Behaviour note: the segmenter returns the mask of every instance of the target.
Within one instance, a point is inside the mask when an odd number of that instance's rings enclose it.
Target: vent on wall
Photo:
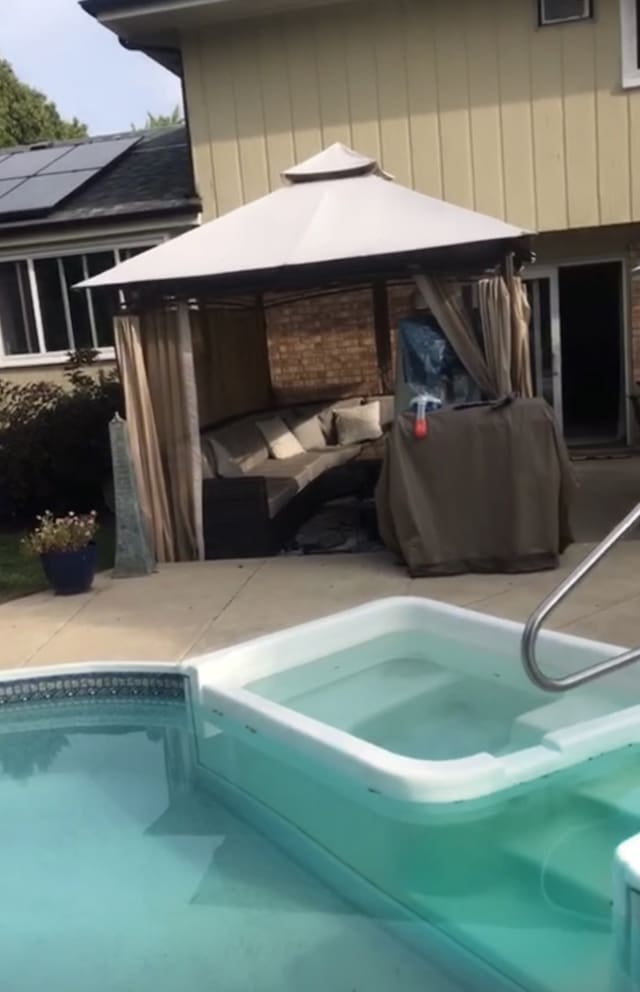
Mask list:
[[[548,25],[570,21],[588,19],[593,16],[593,0],[538,0],[539,25]]]

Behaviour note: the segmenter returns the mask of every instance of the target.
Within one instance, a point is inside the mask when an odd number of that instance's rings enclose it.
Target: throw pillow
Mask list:
[[[213,456],[217,476],[223,478],[235,478],[242,477],[244,473],[239,465],[231,456],[223,445],[218,441],[211,437],[207,439],[207,443]]]
[[[292,421],[290,426],[293,433],[305,451],[310,451],[324,448],[326,445],[326,439],[323,433],[318,417],[315,415],[309,415]]]
[[[380,423],[380,404],[378,400],[361,406],[335,410],[335,420],[338,442],[341,446],[353,444],[376,439],[382,436],[382,431]]]
[[[328,445],[336,445],[337,441],[335,415],[335,411],[360,406],[362,398],[356,397],[334,401],[318,414],[320,425]]]
[[[278,460],[282,460],[306,453],[298,440],[286,425],[281,417],[273,417],[269,419],[256,422],[256,426],[264,438],[268,448],[270,456]]]

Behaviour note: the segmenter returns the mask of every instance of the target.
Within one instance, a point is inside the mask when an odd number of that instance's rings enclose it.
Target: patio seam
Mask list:
[[[575,624],[586,618],[594,617],[611,610],[616,609],[625,604],[640,598],[640,592],[636,592],[634,595],[620,599],[614,603],[604,607],[600,607],[589,612],[582,614],[576,618],[554,629],[565,630]]]
[[[70,623],[76,619],[100,594],[102,590],[94,588],[85,602],[84,602],[53,631],[23,662],[15,667],[22,668],[29,666],[39,653],[45,649],[51,641],[61,633],[66,627]]]
[[[176,657],[176,661],[182,662],[188,658],[192,649],[211,627],[214,626],[236,599],[253,579],[263,568],[266,564],[266,560],[262,559],[258,563],[249,573],[244,582],[235,591],[224,604],[215,617],[207,619],[206,621],[190,641],[182,653]]]
[[[640,592],[637,592],[632,595],[618,600],[614,603],[605,606],[594,608],[585,612],[558,626],[549,628],[558,631],[565,630],[585,619],[589,618],[616,608],[635,599],[640,598]],[[485,597],[469,602],[466,607],[481,605],[491,600],[499,598],[506,593],[495,593]],[[526,617],[521,621],[515,621],[524,623],[527,619]],[[534,606],[529,612],[533,612]],[[539,597],[541,602],[543,597]]]

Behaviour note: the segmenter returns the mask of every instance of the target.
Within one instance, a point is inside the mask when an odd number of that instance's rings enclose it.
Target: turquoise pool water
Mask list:
[[[528,992],[615,992],[611,897],[611,880],[615,847],[625,839],[640,832],[640,747],[630,747],[485,802],[452,804],[445,813],[410,816],[401,804],[351,797],[331,782],[225,732],[198,742],[201,763],[263,802],[381,891],[451,940],[453,946],[490,970],[462,986],[478,992],[494,992],[499,976]]]
[[[183,703],[117,702],[11,706],[0,711],[0,988],[5,992],[264,992],[460,992],[461,986],[449,981],[406,944],[395,939],[379,921],[360,911],[287,853],[286,836],[272,830],[270,840],[221,802],[214,788],[195,782],[191,728]]]
[[[615,846],[640,830],[640,748],[633,746],[505,795],[495,802],[466,803],[444,815],[407,818],[401,804],[350,797],[331,780],[245,741],[208,723],[207,737],[195,736],[185,703],[116,700],[11,706],[0,710],[0,989],[10,992],[177,992],[518,992],[619,992],[613,977],[611,871]]]
[[[425,651],[425,637],[409,632],[385,635],[305,664],[292,667],[249,683],[246,688],[258,695],[396,753],[410,757],[437,760],[454,759],[485,751],[498,756],[527,745],[539,736],[517,720],[550,700],[531,686],[507,685],[503,676],[478,677],[456,668],[455,646],[431,636]],[[478,671],[491,672],[491,658],[478,659]],[[462,659],[468,668],[468,649]]]

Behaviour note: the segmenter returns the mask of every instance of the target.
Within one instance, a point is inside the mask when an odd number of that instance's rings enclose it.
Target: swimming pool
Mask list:
[[[640,816],[640,742],[634,678],[631,670],[561,698],[545,696],[523,680],[511,646],[521,628],[436,605],[404,600],[387,602],[202,658],[186,666],[147,667],[0,682],[0,876],[3,880],[0,937],[0,987],[28,992],[45,987],[69,990],[232,992],[334,992],[469,992],[637,992],[640,957],[633,921],[640,875]],[[551,635],[541,643],[544,664],[578,669],[610,648]]]
[[[615,973],[622,958],[618,934],[628,928],[623,909],[612,911],[612,877],[617,846],[640,831],[640,717],[638,675],[628,670],[560,697],[547,695],[529,684],[517,660],[521,626],[444,605],[415,600],[387,600],[198,659],[191,669],[196,717],[198,766],[204,778],[210,771],[280,815],[331,854],[489,968],[491,977],[477,973],[470,988],[492,990],[498,976],[532,992],[605,992],[639,988]],[[540,642],[542,663],[557,674],[580,669],[619,650],[611,646],[548,633]]]
[[[195,775],[192,723],[182,675],[145,671],[40,677],[0,684],[0,874],[0,988],[7,992],[40,992],[45,989],[69,992],[215,992],[285,992],[343,990],[460,992],[460,988],[392,932],[398,922],[381,905],[365,913],[316,875],[300,857],[293,857],[285,828],[262,832],[230,807],[213,781],[199,782]]]

